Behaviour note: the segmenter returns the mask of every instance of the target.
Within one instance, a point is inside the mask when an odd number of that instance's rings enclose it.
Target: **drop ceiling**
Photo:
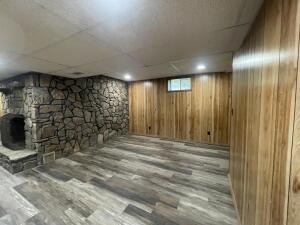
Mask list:
[[[231,71],[232,55],[240,46],[248,31],[262,3],[262,0],[0,0],[0,25],[1,29],[0,42],[0,79],[11,77],[26,72],[33,71],[68,77],[83,77],[101,74],[122,79],[126,73],[131,74],[133,80],[139,80],[177,75],[199,73],[196,68],[199,63],[206,65],[205,72]],[[83,73],[75,76],[76,71]]]

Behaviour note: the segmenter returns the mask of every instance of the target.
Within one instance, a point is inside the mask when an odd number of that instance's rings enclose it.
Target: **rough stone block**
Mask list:
[[[83,118],[79,117],[73,117],[73,121],[75,125],[81,125],[85,123],[83,122],[85,122]]]
[[[65,96],[63,91],[57,89],[53,89],[51,92],[51,94],[53,98],[53,99],[57,100],[61,100],[65,99]]]
[[[103,134],[99,134],[97,138],[97,144],[99,145],[103,144],[104,140],[104,138]]]
[[[65,111],[64,116],[67,117],[73,117],[73,114],[69,108],[68,107]]]
[[[82,109],[78,108],[74,108],[73,111],[74,116],[81,117],[85,116],[84,115]]]
[[[109,131],[107,130],[105,130],[103,134],[103,140],[104,142],[108,140],[109,138]]]
[[[96,146],[98,141],[97,138],[99,137],[96,135],[91,135],[90,138],[89,142],[90,140],[89,146]]]
[[[51,79],[52,81],[52,76],[45,75],[41,75],[40,78],[40,87],[47,87],[47,89],[50,85]]]
[[[71,89],[74,93],[77,93],[81,91],[82,89],[79,87],[75,85],[73,85],[72,84]]]
[[[44,88],[34,87],[32,90],[32,98],[33,104],[37,105],[44,104],[50,104],[51,98],[50,94],[49,93],[48,88]]]
[[[74,152],[76,152],[80,151],[80,145],[78,143],[77,141],[74,147]]]
[[[54,136],[56,137],[50,139],[50,143],[56,145],[60,144],[59,143],[58,137]]]
[[[33,160],[31,161],[25,162],[23,165],[23,170],[25,170],[33,168],[37,166],[38,165],[37,160]]]
[[[80,143],[80,145],[81,149],[85,149],[89,147],[89,138],[88,137],[84,137],[84,139],[83,137]]]
[[[67,130],[66,134],[66,138],[69,139],[73,139],[75,136],[75,131],[73,130]]]
[[[66,86],[70,86],[75,84],[75,80],[73,79],[66,79],[64,82],[64,83]]]
[[[60,90],[63,90],[67,87],[65,85],[61,83],[57,83],[56,86],[56,88]]]
[[[76,127],[76,126],[71,120],[69,123],[65,123],[66,130],[67,129],[75,129]]]
[[[10,169],[10,172],[14,174],[15,173],[17,173],[23,171],[23,164],[20,160],[20,162],[12,162]]]
[[[91,112],[88,111],[84,111],[85,122],[90,122],[91,120],[91,115],[92,117]]]
[[[66,155],[71,153],[72,151],[73,153],[73,148],[72,144],[68,142],[67,144],[66,142],[65,148],[63,150],[63,155]]]
[[[39,107],[41,108],[40,109],[39,112],[41,113],[45,113],[56,112],[61,111],[61,106],[57,105],[43,105]]]
[[[117,132],[114,130],[110,132],[109,135],[109,139],[117,135]]]
[[[60,149],[60,145],[46,145],[45,148],[45,153],[55,152],[56,151]]]
[[[76,81],[76,85],[80,87],[81,89],[85,89],[86,87],[86,83],[87,83],[86,79],[82,78],[81,79],[77,79]]]
[[[56,126],[46,126],[48,127],[43,127],[42,130],[41,137],[44,138],[53,137],[56,133],[57,129]]]

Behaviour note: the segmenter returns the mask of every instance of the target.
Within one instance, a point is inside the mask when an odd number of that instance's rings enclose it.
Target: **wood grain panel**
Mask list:
[[[287,219],[287,211],[289,184],[290,162],[292,143],[293,121],[294,123],[296,79],[297,75],[298,41],[298,37],[299,35],[296,21],[297,21],[297,0],[284,0],[282,3],[282,20],[280,54],[279,77],[278,82],[277,115],[275,143],[274,168],[272,197],[273,203],[272,205],[271,224],[285,224]]]
[[[135,82],[129,85],[129,111],[130,116],[129,123],[129,129],[130,133],[157,136],[178,139],[191,140],[205,143],[224,144],[229,144],[230,124],[230,106],[231,74],[227,73],[216,73],[212,74],[207,74],[192,76],[192,90],[179,92],[167,92],[167,78]]]
[[[294,129],[293,140],[293,144],[291,160],[291,170],[290,181],[289,194],[288,217],[288,225],[296,225],[300,224],[300,78],[300,58],[298,55],[298,65],[297,86],[296,97],[295,118]],[[298,1],[297,21],[298,33],[300,28],[300,2]],[[300,52],[300,45],[299,43],[298,53]],[[299,42],[299,38],[298,41]]]
[[[290,162],[294,116],[295,90],[297,71],[298,44],[297,13],[297,0],[266,0],[248,36],[240,49],[234,56],[232,87],[232,101],[233,115],[231,119],[232,128],[231,137],[230,175],[237,206],[241,220],[242,225],[284,225],[287,221],[287,208],[289,184]]]

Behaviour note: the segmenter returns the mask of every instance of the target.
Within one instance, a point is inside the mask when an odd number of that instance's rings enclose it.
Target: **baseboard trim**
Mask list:
[[[209,148],[223,150],[229,151],[230,149],[230,145],[226,144],[210,143],[197,141],[193,140],[183,139],[170,138],[157,135],[143,134],[128,132],[129,135],[143,136],[147,137],[158,138],[162,140],[171,141],[180,142],[190,144],[195,144],[200,145],[207,146],[207,148]]]
[[[233,199],[234,207],[236,212],[238,223],[238,225],[242,225],[240,216],[239,211],[237,205],[235,194],[233,190],[232,181],[231,183],[231,178],[230,174],[228,174],[228,178],[230,187],[231,193]]]

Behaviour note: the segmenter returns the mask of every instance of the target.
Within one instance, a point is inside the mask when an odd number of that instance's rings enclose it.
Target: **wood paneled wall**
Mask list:
[[[295,93],[296,87],[299,32],[297,21],[298,0],[266,0],[249,34],[240,50],[234,55],[232,87],[232,105],[233,111],[232,120],[230,168],[230,177],[242,225],[286,225],[288,220],[288,200],[293,129],[295,102]],[[289,225],[300,224],[298,213],[297,222],[289,223]]]
[[[192,91],[172,92],[166,91],[168,78],[134,82],[129,84],[129,132],[136,134],[149,135],[180,139],[191,140],[204,143],[223,144],[229,144],[230,126],[230,107],[231,73],[216,73],[212,74],[207,74],[192,76]]]
[[[300,225],[300,55],[298,55],[298,66],[297,85],[296,98],[295,117],[292,152],[291,161],[291,165],[290,186],[289,195],[288,218],[288,225]],[[300,30],[300,3],[298,0],[298,19],[296,20],[298,24],[297,26]],[[300,44],[299,42],[298,54],[300,54]]]

